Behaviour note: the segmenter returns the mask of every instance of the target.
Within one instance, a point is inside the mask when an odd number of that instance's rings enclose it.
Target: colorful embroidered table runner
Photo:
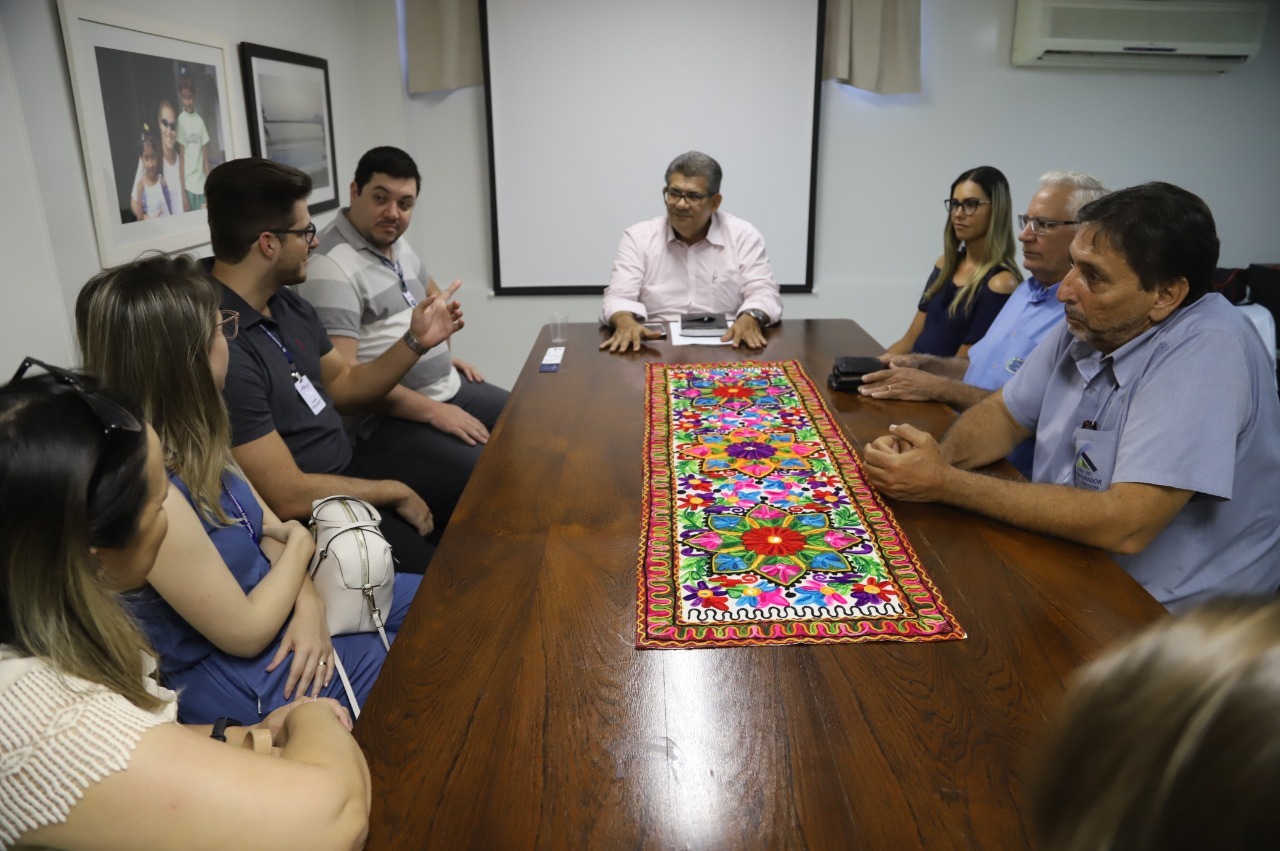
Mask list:
[[[701,647],[874,641],[935,641],[965,638],[889,511],[865,481],[860,464],[802,367],[796,362],[648,365],[645,492],[637,604],[637,648]]]

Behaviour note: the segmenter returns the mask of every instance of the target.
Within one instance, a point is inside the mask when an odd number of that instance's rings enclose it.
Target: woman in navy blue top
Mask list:
[[[950,197],[944,201],[948,213],[944,231],[944,250],[930,276],[912,322],[905,335],[886,350],[892,354],[921,353],[943,357],[964,356],[971,345],[980,340],[1020,280],[1012,220],[1012,205],[1007,180],[997,168],[983,166],[964,172],[952,184]]]
[[[366,698],[387,654],[376,632],[329,637],[323,605],[306,573],[315,546],[307,529],[296,521],[281,522],[261,500],[231,458],[228,417],[220,395],[228,363],[227,337],[235,334],[238,317],[220,310],[217,290],[189,257],[169,258],[156,254],[104,272],[87,283],[76,303],[77,328],[86,367],[109,384],[135,392],[164,445],[171,486],[165,504],[170,526],[146,585],[124,599],[158,654],[163,685],[182,691],[178,717],[186,723],[209,723],[224,715],[251,724],[293,699],[307,695],[330,697],[349,705],[340,677],[334,675],[334,657],[340,658],[359,703]],[[396,576],[393,605],[385,620],[389,638],[398,630],[421,577],[401,574]]]

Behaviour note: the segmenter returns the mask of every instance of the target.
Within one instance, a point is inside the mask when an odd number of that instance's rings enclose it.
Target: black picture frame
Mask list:
[[[302,169],[312,177],[313,189],[308,201],[308,209],[312,215],[339,207],[340,203],[328,65],[326,59],[241,41],[239,50],[252,155]]]

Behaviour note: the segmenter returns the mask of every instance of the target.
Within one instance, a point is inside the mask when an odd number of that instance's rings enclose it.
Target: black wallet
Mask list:
[[[681,315],[680,326],[681,334],[685,336],[722,336],[728,331],[728,325],[725,315],[721,313],[691,313]]]
[[[884,364],[876,357],[868,356],[850,356],[837,358],[828,380],[829,385],[836,390],[856,390],[861,385],[863,375],[881,370],[885,368]]]

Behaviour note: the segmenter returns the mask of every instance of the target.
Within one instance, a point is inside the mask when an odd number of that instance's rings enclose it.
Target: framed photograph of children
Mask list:
[[[250,140],[253,155],[298,168],[308,173],[312,180],[312,192],[308,200],[309,210],[313,215],[340,206],[327,60],[274,48],[242,42],[239,47]]]
[[[214,166],[236,156],[229,83],[229,43],[220,36],[79,0],[58,0],[61,20],[101,263],[106,266],[124,262],[151,248],[174,252],[209,242],[204,190],[205,177]]]

